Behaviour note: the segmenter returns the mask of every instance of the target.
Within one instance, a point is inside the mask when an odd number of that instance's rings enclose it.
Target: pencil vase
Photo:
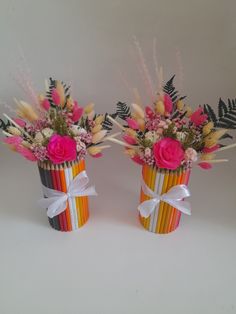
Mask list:
[[[76,161],[71,162],[66,162],[59,165],[55,165],[49,162],[39,162],[38,165],[41,181],[43,185],[51,189],[58,190],[58,191],[67,192],[70,182],[81,172],[85,169],[85,160]],[[47,217],[52,228],[61,231],[73,231],[81,227],[85,224],[89,217],[88,196],[84,196],[82,197],[78,197],[68,198],[67,203],[66,210],[58,215],[51,218]]]
[[[188,185],[190,174],[191,169],[180,169],[175,171],[169,170],[162,170],[155,167],[144,165],[142,169],[142,179],[144,182],[151,190],[160,195],[167,192],[172,187],[176,185],[183,184]],[[175,208],[162,201],[155,207],[155,209],[148,218],[144,218],[139,213],[139,218],[141,223],[146,230],[156,233],[160,234],[164,234],[169,233],[175,230],[179,225],[180,220],[181,216],[181,212]],[[140,199],[140,203],[150,199],[147,195],[146,196],[141,187]]]

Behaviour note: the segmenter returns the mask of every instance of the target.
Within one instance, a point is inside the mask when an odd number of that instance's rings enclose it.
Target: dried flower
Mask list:
[[[29,104],[23,101],[19,101],[18,103],[17,101],[18,106],[17,113],[20,117],[29,121],[32,122],[36,121],[39,118],[34,108]]]
[[[44,138],[41,132],[37,132],[34,138],[34,141],[39,144],[41,144],[44,140]]]
[[[134,103],[130,106],[132,106],[134,111],[136,114],[138,118],[144,119],[145,115],[144,111],[141,106],[140,106],[137,104]]]
[[[87,113],[87,115],[93,111],[94,109],[94,103],[89,103],[88,105],[84,107],[84,111],[86,115]]]
[[[7,131],[11,134],[16,136],[20,136],[22,133],[18,128],[11,126],[10,125],[7,129]]]
[[[163,101],[159,100],[159,102],[158,100],[155,106],[155,109],[156,113],[161,114],[159,115],[164,115],[165,111],[165,106]]]
[[[104,137],[106,136],[107,132],[106,130],[102,130],[98,132],[92,136],[92,143],[96,144],[97,143],[101,142]]]
[[[48,128],[45,128],[41,131],[43,135],[47,138],[49,138],[53,135],[54,131],[52,129]]]

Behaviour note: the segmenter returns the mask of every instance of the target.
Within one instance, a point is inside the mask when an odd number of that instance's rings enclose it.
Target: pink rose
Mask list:
[[[75,160],[77,156],[76,147],[76,141],[68,136],[61,136],[56,134],[51,137],[49,142],[47,146],[47,151],[49,159],[55,164],[57,164],[62,163],[66,161],[71,161]]]
[[[174,139],[170,138],[167,137],[155,143],[153,147],[153,151],[156,164],[157,167],[162,168],[173,170],[177,169],[181,164],[181,163],[184,158],[184,151],[180,142]]]

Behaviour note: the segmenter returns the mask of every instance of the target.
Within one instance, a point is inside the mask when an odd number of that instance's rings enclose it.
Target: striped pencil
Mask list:
[[[57,189],[60,191],[64,191],[62,189],[62,186],[60,176],[60,171],[58,165],[55,165],[54,167],[54,171],[57,185]],[[66,215],[64,210],[59,216],[60,216],[60,218],[62,226],[62,230],[64,231],[68,231],[67,228]]]
[[[59,172],[60,176],[61,186],[63,192],[67,192],[66,178],[64,169],[63,165],[59,165]],[[72,231],[72,226],[70,212],[69,207],[69,203],[67,200],[67,207],[65,211],[65,218],[67,227],[67,231]]]

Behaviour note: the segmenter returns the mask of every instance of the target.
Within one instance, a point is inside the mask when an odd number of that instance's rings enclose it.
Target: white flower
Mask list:
[[[86,134],[87,134],[87,131],[83,128],[79,128],[78,133],[79,135]]]
[[[196,162],[197,160],[197,154],[196,150],[195,150],[192,148],[188,148],[185,152],[185,160],[190,161]]]
[[[80,134],[80,130],[77,125],[72,125],[71,128],[72,133],[76,136],[78,136]]]
[[[45,128],[41,131],[42,133],[46,138],[50,138],[54,132],[52,129],[48,128]]]
[[[39,133],[36,133],[34,140],[36,143],[41,144],[43,142],[44,138],[41,132],[37,132]]]
[[[144,152],[145,157],[151,157],[151,149],[149,148],[145,148],[145,154]]]
[[[75,137],[76,143],[77,152],[79,152],[84,149],[86,149],[86,147],[85,143],[81,141],[80,137]]]
[[[148,131],[145,135],[145,137],[146,139],[151,141],[152,142],[156,142],[160,137],[161,136],[154,131]]]
[[[184,141],[186,137],[186,133],[184,132],[177,132],[176,135],[178,140],[182,142]]]

